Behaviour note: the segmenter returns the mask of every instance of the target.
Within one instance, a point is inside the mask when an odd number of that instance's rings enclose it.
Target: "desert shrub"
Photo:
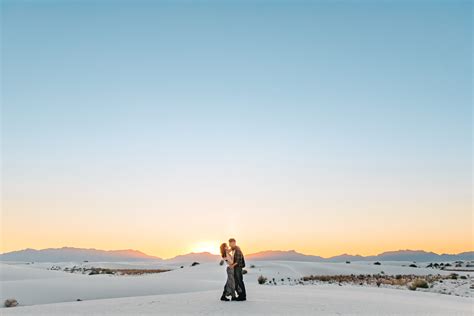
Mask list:
[[[194,262],[190,265],[193,267],[200,264],[199,262]]]
[[[249,272],[245,269],[243,269],[242,272],[243,275],[247,274]]]
[[[350,264],[351,262],[350,261],[346,261],[346,264]]]
[[[265,284],[267,282],[267,278],[262,275],[260,275],[257,280],[259,284]]]
[[[14,307],[18,305],[18,301],[15,299],[7,299],[6,301],[5,299],[4,306],[8,308],[10,307]]]
[[[107,271],[104,273],[109,274],[113,274],[117,273],[121,275],[135,275],[152,274],[161,273],[171,271],[167,269],[114,269],[111,271]]]
[[[416,290],[418,288],[428,288],[429,286],[425,279],[417,279],[415,280],[407,287],[411,290]]]
[[[458,274],[454,273],[453,273],[449,275],[449,278],[455,280],[459,279],[458,278]]]
[[[381,265],[381,263],[379,262],[374,262],[374,265]]]
[[[402,279],[402,275],[398,274],[398,276],[397,274],[395,278],[398,280]]]
[[[464,276],[460,276],[460,279],[466,280],[467,278],[467,277],[463,275]]]
[[[251,266],[250,264],[250,268],[255,268],[255,265],[252,264]]]
[[[417,265],[415,264],[410,264],[409,267],[416,268],[417,268]]]
[[[331,279],[331,277],[326,275],[321,275],[323,276],[318,276],[313,279],[324,282],[329,282]]]

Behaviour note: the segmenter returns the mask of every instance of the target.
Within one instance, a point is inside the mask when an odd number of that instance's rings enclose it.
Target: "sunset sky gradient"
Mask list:
[[[267,249],[294,249],[304,253],[330,256],[345,253],[367,255],[389,250],[416,249],[450,253],[473,250],[472,174],[472,3],[468,1],[273,1],[73,1],[2,1],[2,252],[20,249],[70,246],[109,249],[136,249],[163,257],[209,248],[234,236],[247,253]]]

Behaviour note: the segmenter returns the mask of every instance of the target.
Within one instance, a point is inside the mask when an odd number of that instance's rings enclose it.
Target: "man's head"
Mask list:
[[[229,240],[229,244],[230,248],[234,250],[236,247],[236,240],[234,238],[230,238]]]

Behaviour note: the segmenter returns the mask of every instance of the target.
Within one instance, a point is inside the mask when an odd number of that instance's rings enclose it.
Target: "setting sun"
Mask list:
[[[207,252],[211,253],[212,254],[219,254],[219,243],[217,242],[207,241],[205,242],[199,242],[192,247],[192,252],[196,253]]]

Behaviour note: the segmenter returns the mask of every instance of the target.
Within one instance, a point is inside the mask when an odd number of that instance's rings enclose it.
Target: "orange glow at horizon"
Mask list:
[[[246,254],[269,250],[291,250],[310,255],[318,255],[324,257],[330,257],[346,253],[353,255],[375,255],[387,251],[406,250],[404,249],[432,251],[439,254],[446,253],[457,253],[474,250],[472,239],[464,238],[462,232],[450,236],[449,240],[444,239],[441,233],[438,239],[428,243],[427,240],[402,237],[395,241],[375,237],[345,239],[341,238],[326,238],[320,235],[314,239],[303,237],[295,238],[287,237],[284,241],[277,239],[272,240],[268,239],[256,240],[239,234],[229,235],[229,237],[236,237],[238,243]],[[219,254],[219,244],[227,241],[228,237],[221,237],[214,241],[210,238],[195,242],[186,238],[178,238],[174,241],[171,236],[165,239],[166,243],[161,241],[143,240],[136,238],[125,238],[121,236],[111,236],[105,238],[99,234],[90,233],[86,236],[77,236],[76,241],[70,234],[66,239],[67,233],[63,231],[45,233],[41,238],[33,231],[19,235],[7,228],[3,233],[2,253],[27,248],[41,249],[48,248],[60,248],[66,246],[81,248],[93,248],[107,250],[133,249],[142,251],[147,254],[167,259],[175,256],[192,252],[208,252],[214,254]]]
[[[438,197],[412,211],[412,201],[386,203],[383,209],[375,202],[359,202],[364,208],[341,201],[332,202],[319,198],[319,209],[334,209],[330,212],[314,212],[310,206],[299,202],[289,204],[284,197],[266,203],[250,201],[245,203],[241,201],[226,199],[214,199],[212,205],[196,199],[183,203],[176,199],[175,204],[148,199],[141,202],[117,197],[80,199],[66,194],[62,199],[30,196],[28,203],[20,198],[3,200],[1,251],[6,252],[27,248],[37,249],[68,246],[84,248],[111,249],[136,249],[151,255],[167,258],[186,253],[205,251],[218,254],[220,244],[233,236],[246,254],[266,250],[295,250],[302,253],[328,257],[344,253],[366,255],[373,255],[386,251],[405,249],[432,251],[438,253],[456,253],[473,250],[473,220],[469,200],[456,204],[449,201],[449,197]],[[162,208],[174,209],[165,216],[155,210]],[[301,210],[294,216],[290,216],[290,209],[297,207]],[[451,208],[449,214],[442,211]],[[431,216],[435,210],[438,216]]]

